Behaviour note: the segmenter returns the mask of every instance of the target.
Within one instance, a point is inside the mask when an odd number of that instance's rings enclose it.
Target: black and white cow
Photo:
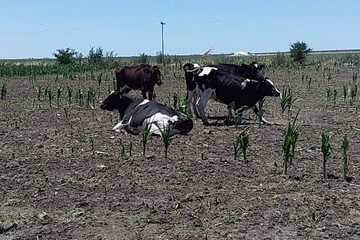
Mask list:
[[[236,76],[243,77],[249,79],[258,80],[264,76],[261,73],[262,71],[265,67],[265,65],[256,63],[257,62],[253,62],[249,64],[234,65],[236,64],[228,64],[224,63],[222,64],[218,64],[206,65],[206,67],[214,67],[218,69],[223,70],[232,74]]]
[[[102,103],[100,107],[103,110],[107,110],[111,111],[115,110],[119,111],[121,120],[117,125],[113,127],[114,130],[119,131],[123,129],[128,133],[136,135],[143,133],[148,125],[150,128],[150,133],[156,135],[161,135],[161,131],[164,131],[165,128],[170,127],[170,135],[177,134],[185,134],[191,131],[193,127],[193,122],[189,117],[169,107],[157,102],[144,99],[134,99],[121,93],[118,91],[113,91]]]
[[[142,93],[144,99],[146,99],[146,94],[148,91],[148,100],[152,100],[154,92],[154,87],[156,83],[159,87],[162,83],[161,78],[161,74],[160,69],[156,66],[152,66],[145,64],[141,64],[134,66],[127,66],[121,67],[115,70],[115,74],[116,78],[117,86],[116,90],[121,91],[121,93],[128,93],[132,89],[140,89]]]
[[[195,111],[197,110],[204,124],[208,125],[209,123],[205,115],[205,111],[207,103],[210,99],[213,99],[224,104],[228,105],[229,111],[229,116],[231,113],[231,109],[237,110],[244,107],[253,109],[258,116],[258,108],[255,106],[258,101],[266,96],[280,96],[280,91],[276,88],[271,80],[260,76],[258,80],[252,80],[242,77],[237,76],[226,71],[213,67],[203,67],[201,71],[195,75],[193,80],[196,84],[196,92],[199,96],[199,99],[196,103]],[[266,123],[270,123],[263,118],[261,120]]]
[[[253,62],[248,65],[246,64],[239,65],[231,64],[217,64],[207,65],[203,67],[197,64],[188,63],[183,66],[183,70],[185,71],[186,86],[187,90],[188,111],[191,112],[191,105],[196,116],[200,118],[200,115],[196,104],[199,99],[200,95],[197,83],[197,77],[208,74],[212,69],[217,70],[222,70],[242,78],[257,80],[263,78],[261,72],[265,65],[259,65],[255,62]],[[232,116],[232,111],[229,106],[229,117]]]

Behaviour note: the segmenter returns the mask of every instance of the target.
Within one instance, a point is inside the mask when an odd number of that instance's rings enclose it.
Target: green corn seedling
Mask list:
[[[333,101],[334,107],[336,105],[337,95],[337,91],[335,88],[333,91]]]
[[[132,141],[130,141],[129,146],[129,156],[133,156],[132,155],[133,144]]]
[[[71,105],[72,101],[72,95],[73,89],[68,86],[67,85],[68,99],[68,104]]]
[[[100,88],[102,81],[102,73],[100,73],[97,77],[98,87]]]
[[[343,96],[345,102],[346,100],[348,91],[348,87],[345,85],[343,85]]]
[[[48,88],[47,92],[48,92],[49,106],[51,107],[52,106],[53,94],[51,88]]]
[[[7,93],[7,85],[4,83],[3,83],[1,88],[0,95],[0,99],[3,100],[4,100]]]
[[[233,144],[234,148],[234,160],[236,160],[241,150],[243,154],[243,158],[245,162],[246,164],[247,162],[247,157],[246,152],[249,145],[249,135],[247,131],[248,130],[250,126],[249,126],[239,133]]]
[[[177,110],[178,109],[179,99],[178,94],[177,93],[173,93],[172,97],[173,101],[173,108]]]
[[[86,97],[87,106],[91,108],[95,108],[93,106],[95,105],[96,93],[95,89],[91,87],[90,87],[87,92],[87,99]]]
[[[79,105],[79,106],[83,106],[84,102],[84,93],[83,89],[79,89],[77,93],[77,98]]]
[[[346,181],[347,179],[347,175],[349,167],[348,162],[348,152],[350,145],[349,140],[348,140],[346,135],[345,135],[342,142],[341,147],[343,159],[342,163],[343,171],[343,177]]]
[[[288,116],[289,118],[291,114],[291,110],[293,103],[298,99],[293,97],[293,96],[290,88],[286,88],[285,86],[282,91],[280,105],[281,103],[282,117],[287,108],[288,110]]]
[[[171,131],[172,129],[171,124],[173,123],[169,122],[166,126],[164,123],[164,128],[162,129],[156,124],[160,132],[161,139],[164,145],[164,149],[165,159],[167,159],[168,153],[168,149],[170,145],[170,144],[173,139],[171,135]]]
[[[59,106],[61,96],[62,90],[63,90],[61,86],[60,85],[57,89],[57,106]]]
[[[354,85],[358,84],[357,83],[357,79],[358,77],[357,73],[353,73],[352,80]]]
[[[284,133],[283,147],[284,163],[284,172],[285,176],[287,174],[288,166],[293,164],[294,154],[295,150],[295,146],[299,135],[298,128],[299,128],[296,122],[300,110],[299,110],[293,122],[289,122],[287,127]]]
[[[331,90],[329,87],[326,91],[327,99],[327,101],[330,101],[331,97]]]
[[[42,86],[40,85],[36,87],[35,86],[37,93],[37,98],[39,102],[41,99],[42,90]]]
[[[68,119],[69,116],[68,109],[66,106],[64,109],[65,115],[65,119]]]
[[[331,139],[330,135],[328,135],[324,133],[322,133],[321,136],[321,151],[323,155],[323,178],[325,179],[327,178],[326,165],[327,162],[331,154],[332,149],[331,146]]]
[[[145,129],[142,135],[142,140],[143,154],[144,159],[146,155],[146,147],[147,143],[150,138],[150,136],[151,124],[147,123],[145,127]]]

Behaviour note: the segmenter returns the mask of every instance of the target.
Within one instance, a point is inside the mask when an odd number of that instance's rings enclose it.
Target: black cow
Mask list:
[[[122,129],[131,134],[137,135],[143,133],[148,125],[150,128],[150,133],[156,135],[161,135],[161,131],[168,127],[170,128],[170,135],[177,134],[185,134],[191,131],[193,124],[191,118],[169,107],[154,101],[139,99],[134,99],[125,95],[118,91],[113,91],[102,103],[100,107],[103,110],[107,110],[111,111],[115,110],[119,111],[121,120],[113,129],[117,131]]]
[[[199,100],[197,101],[195,110],[199,111],[199,114],[205,125],[209,124],[206,118],[205,111],[206,106],[209,99],[213,99],[217,101],[228,105],[229,113],[231,113],[230,109],[238,110],[244,107],[253,108],[254,112],[258,115],[258,108],[255,106],[258,101],[266,96],[279,96],[280,93],[269,78],[259,77],[259,80],[252,80],[237,76],[227,72],[228,71],[221,70],[214,67],[204,67],[201,72],[194,76],[194,80],[197,85],[197,93],[199,96]],[[270,123],[263,118],[261,120],[266,123]]]
[[[217,70],[222,70],[232,74],[241,78],[237,79],[240,81],[244,80],[244,78],[258,80],[263,78],[261,71],[264,67],[264,65],[259,65],[255,62],[253,62],[248,65],[246,64],[239,65],[229,64],[217,64],[207,65],[203,67],[197,64],[186,63],[183,67],[184,72],[185,70],[185,75],[187,91],[188,111],[191,112],[191,108],[190,105],[192,105],[195,115],[200,118],[199,110],[197,108],[197,103],[200,96],[200,92],[198,87],[197,78],[204,75],[208,74],[212,69]],[[232,115],[232,110],[229,106],[229,117],[233,116]]]
[[[153,100],[154,87],[156,83],[159,87],[162,83],[161,78],[161,74],[160,69],[156,66],[152,66],[145,64],[134,66],[127,66],[121,67],[115,70],[115,74],[116,78],[117,86],[116,90],[120,91],[122,93],[128,93],[132,89],[140,89],[142,93],[144,99],[147,99],[146,94],[148,91],[149,100]]]

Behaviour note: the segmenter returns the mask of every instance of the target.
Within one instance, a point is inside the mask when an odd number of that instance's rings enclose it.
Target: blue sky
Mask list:
[[[101,46],[105,52],[112,51],[119,56],[137,56],[143,53],[155,56],[161,49],[161,21],[167,23],[164,27],[165,55],[200,54],[213,47],[213,53],[231,53],[236,51],[257,52],[267,52],[288,51],[291,43],[304,40],[313,50],[348,49],[360,49],[360,0],[277,0],[235,1],[225,0],[221,1],[205,0],[105,0],[2,0],[0,11],[0,59],[17,58],[38,58],[51,57],[56,50],[69,47],[87,56],[91,46]]]

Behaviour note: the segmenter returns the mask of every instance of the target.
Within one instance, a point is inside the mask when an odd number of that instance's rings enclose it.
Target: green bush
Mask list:
[[[54,57],[55,57],[57,62],[61,64],[71,64],[75,62],[76,55],[79,53],[74,50],[74,49],[67,48],[65,49],[57,49],[57,52],[53,53]]]
[[[96,64],[103,63],[103,51],[102,47],[97,47],[96,49],[93,47],[91,47],[89,51],[88,58],[89,63]]]
[[[294,62],[298,62],[298,63],[302,64],[305,62],[307,54],[310,52],[311,52],[312,49],[308,47],[308,45],[304,42],[296,42],[292,44],[291,43],[290,52],[290,57],[293,58]]]

